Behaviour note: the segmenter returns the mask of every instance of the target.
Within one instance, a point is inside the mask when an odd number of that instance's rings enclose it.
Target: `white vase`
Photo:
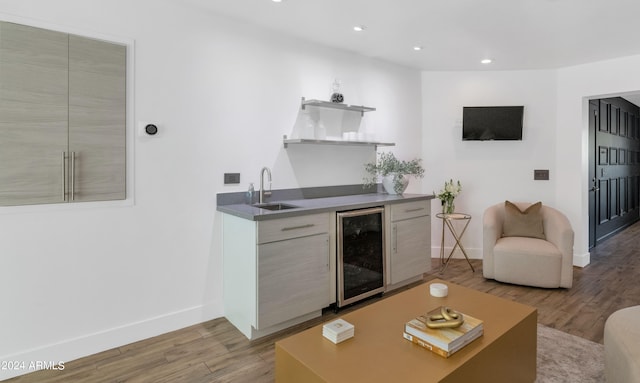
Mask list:
[[[394,179],[394,175],[390,173],[389,175],[382,177],[382,183],[385,190],[389,195],[403,194],[406,189],[408,185],[409,181],[407,177],[403,177],[400,181],[399,189],[395,187]]]

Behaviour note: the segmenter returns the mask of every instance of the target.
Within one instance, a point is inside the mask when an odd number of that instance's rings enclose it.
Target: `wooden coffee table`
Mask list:
[[[277,342],[275,346],[276,360],[276,383],[290,382],[303,383],[324,382],[480,382],[534,382],[536,378],[537,328],[537,312],[535,308],[486,294],[445,281],[434,280],[397,294],[342,316],[342,318],[355,326],[355,337],[338,344],[334,344],[322,336],[322,324]],[[484,335],[448,358],[444,358],[404,339],[402,335],[405,322],[440,305],[444,305],[484,320]],[[437,282],[447,284],[450,293],[444,298],[436,298],[429,295],[429,285]]]

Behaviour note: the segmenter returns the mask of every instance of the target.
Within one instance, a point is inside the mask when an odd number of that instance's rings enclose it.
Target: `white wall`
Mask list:
[[[0,209],[0,291],[4,292],[0,307],[0,360],[65,361],[223,315],[220,228],[221,215],[215,212],[215,193],[245,190],[249,182],[257,182],[261,166],[272,167],[274,188],[281,188],[360,183],[363,176],[362,164],[373,157],[373,149],[322,147],[283,149],[282,136],[291,134],[299,113],[300,97],[328,99],[334,77],[342,80],[346,102],[379,108],[363,117],[362,128],[376,133],[380,140],[397,142],[397,155],[409,158],[421,155],[421,91],[420,72],[296,40],[217,17],[199,9],[188,9],[175,0],[57,0],[1,0],[0,19],[95,36],[135,42],[134,120],[159,123],[160,135],[152,139],[135,138],[135,203],[118,207],[97,204],[52,208]],[[223,186],[223,172],[241,172],[241,185]],[[0,372],[0,380],[27,371]],[[412,183],[413,191],[421,191],[420,182]]]
[[[486,206],[506,199],[535,201],[540,200],[563,211],[571,221],[575,233],[574,265],[584,266],[589,263],[588,238],[588,191],[590,184],[588,177],[588,99],[636,94],[640,91],[640,55],[552,70],[500,72],[422,72],[423,107],[423,146],[427,175],[423,184],[423,192],[438,192],[447,178],[460,179],[464,190],[456,202],[456,209],[473,215],[464,243],[469,255],[481,259],[482,233],[481,217]],[[462,142],[461,137],[462,105],[512,105],[525,104],[525,124],[523,142]],[[432,236],[434,257],[439,254],[441,222],[434,218]],[[550,181],[533,181],[533,169],[550,169]],[[437,200],[433,202],[434,210],[440,209]],[[450,240],[444,245],[450,247],[454,244]]]
[[[488,72],[422,72],[423,109],[423,152],[427,173],[423,187],[425,193],[440,192],[446,179],[460,180],[463,189],[455,201],[456,211],[465,212],[473,216],[464,238],[464,244],[469,257],[482,259],[482,215],[487,206],[506,201],[540,201],[551,206],[557,206],[555,189],[558,181],[556,151],[556,71],[514,71]],[[524,105],[523,141],[462,141],[462,106],[484,106],[488,105]],[[434,216],[432,223],[432,238],[433,256],[439,255],[442,222]],[[549,169],[550,181],[533,181],[533,169]],[[438,199],[431,202],[434,212],[442,210]],[[445,247],[451,248],[454,243],[449,235]]]

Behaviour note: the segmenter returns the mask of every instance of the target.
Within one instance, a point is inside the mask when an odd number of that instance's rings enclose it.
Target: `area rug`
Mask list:
[[[542,325],[538,324],[537,377],[536,383],[557,383],[578,382],[582,383],[593,382],[604,382],[604,346],[600,344]]]

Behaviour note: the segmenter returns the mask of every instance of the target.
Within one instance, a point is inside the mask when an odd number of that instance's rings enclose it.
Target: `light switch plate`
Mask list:
[[[534,170],[534,180],[549,180],[549,170],[547,169],[538,169]]]
[[[239,184],[240,182],[240,173],[224,173],[224,184]]]

